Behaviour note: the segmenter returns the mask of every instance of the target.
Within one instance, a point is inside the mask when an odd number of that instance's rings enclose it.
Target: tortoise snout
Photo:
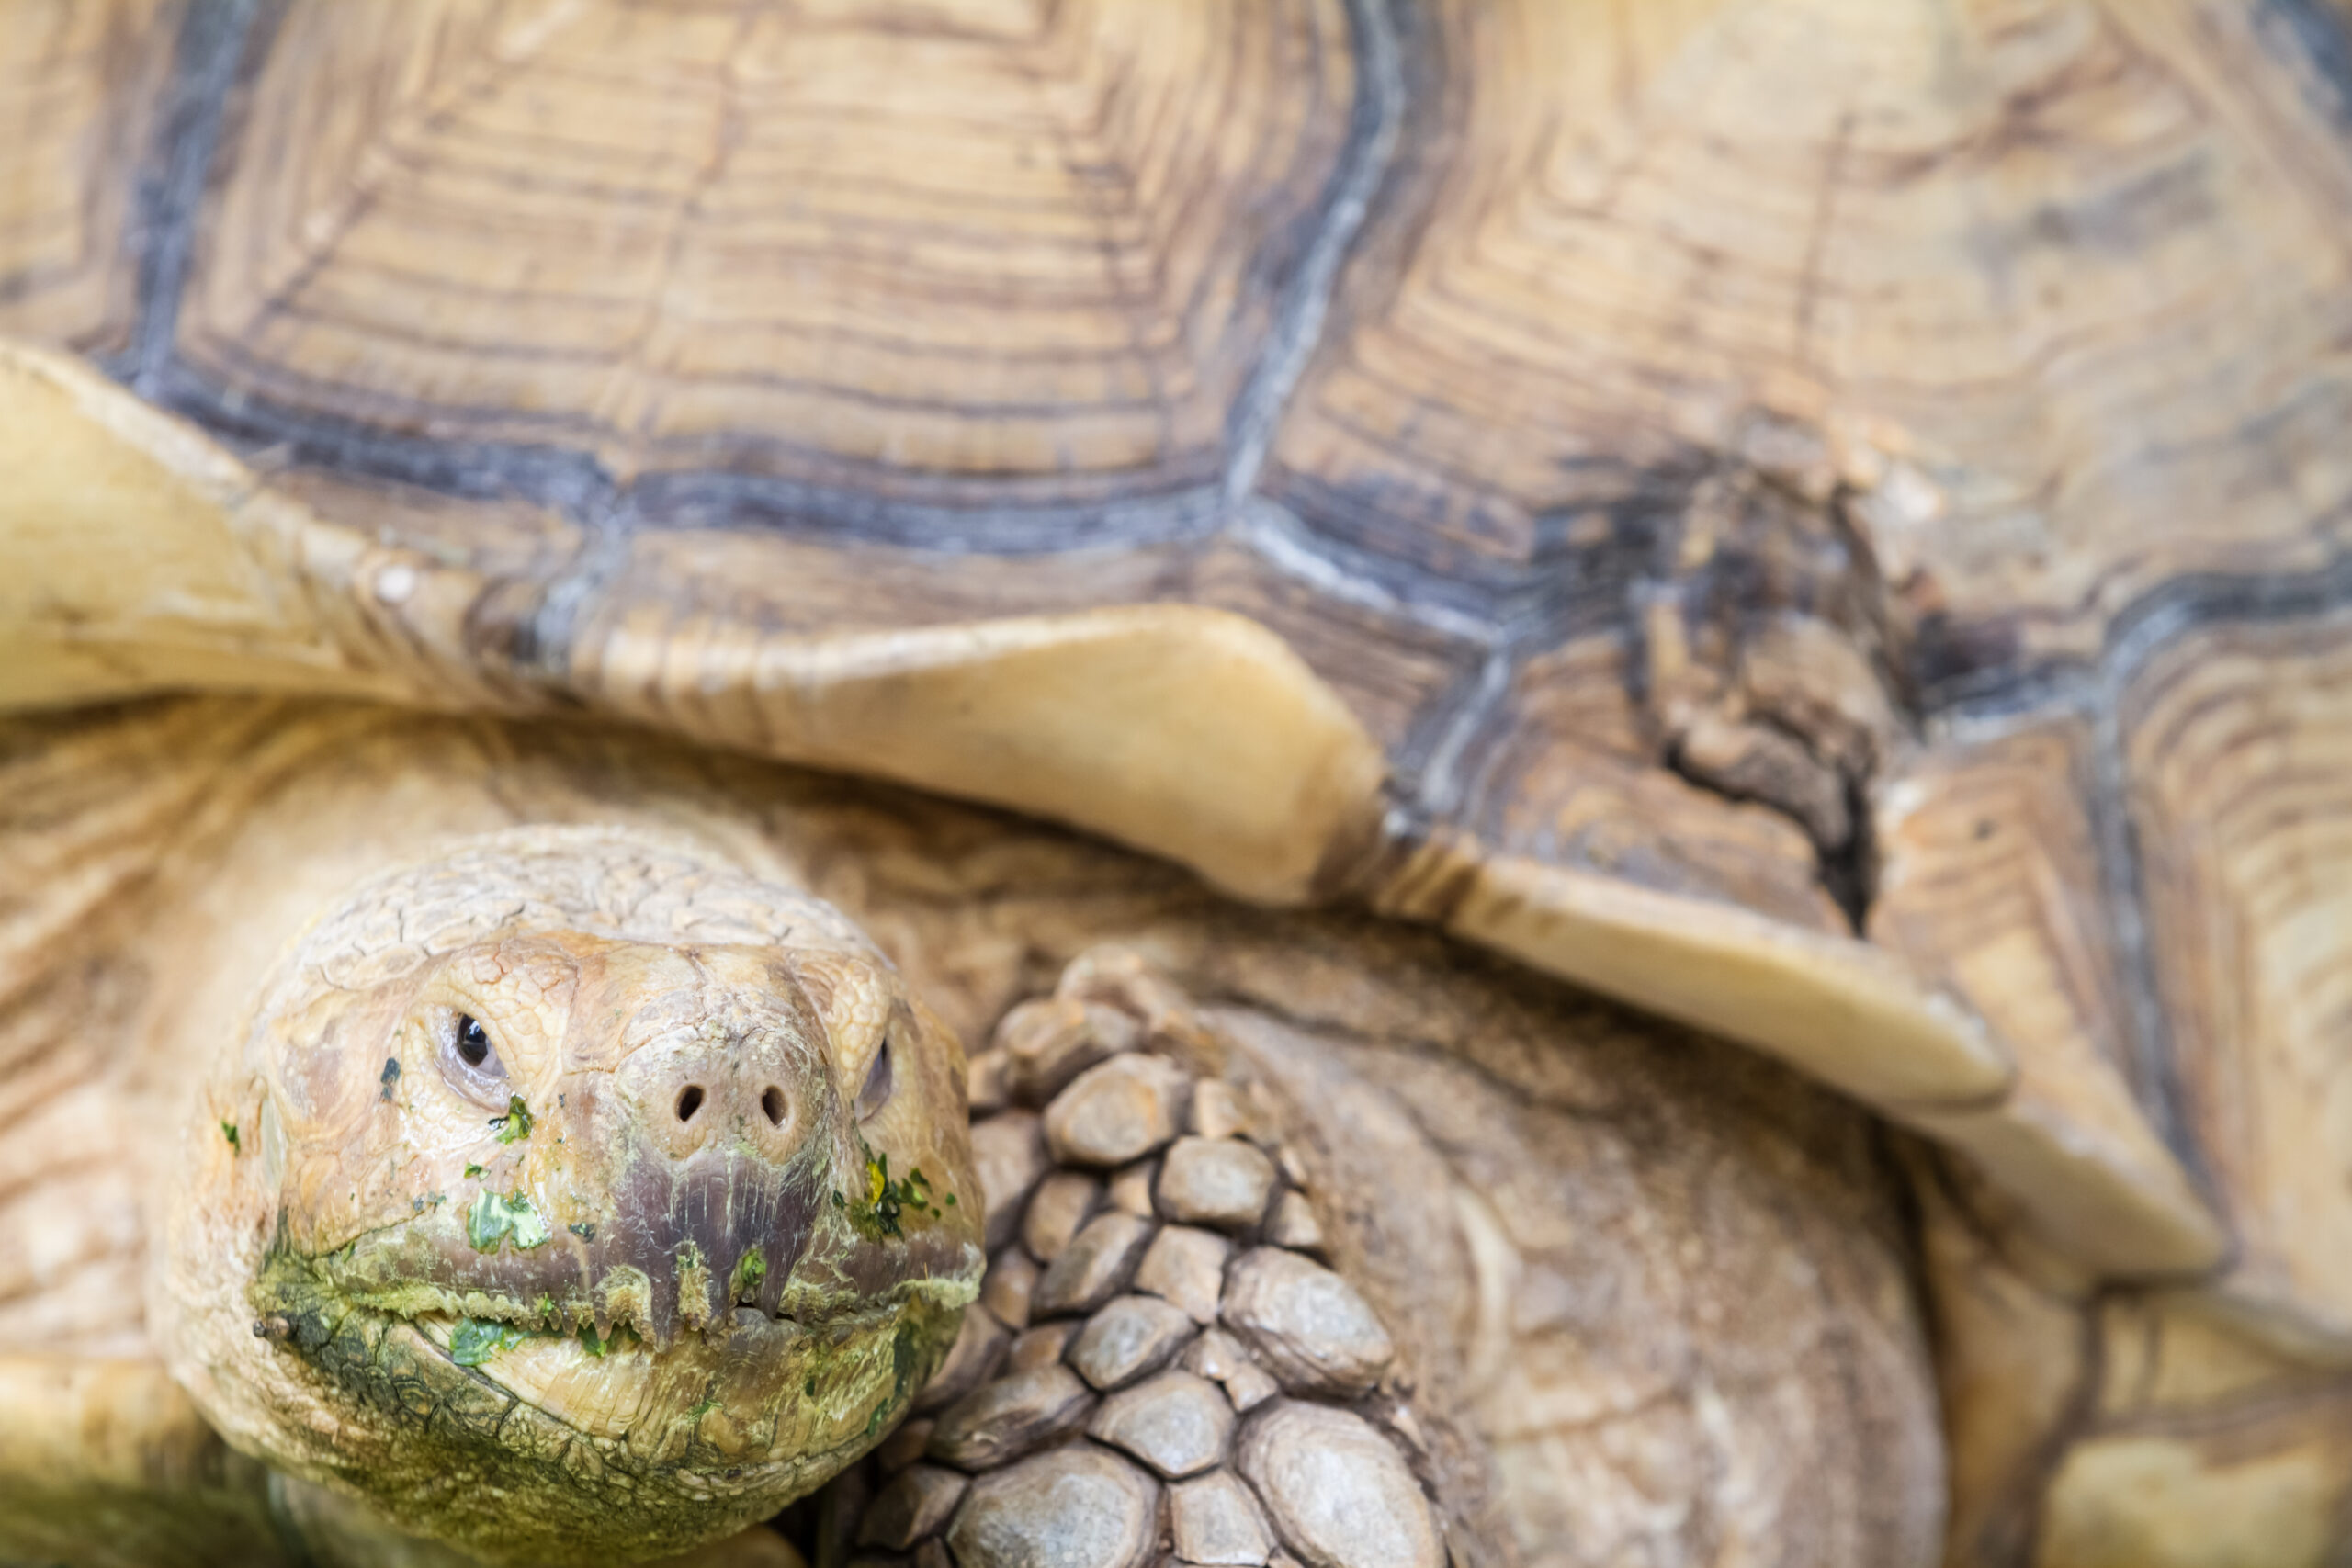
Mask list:
[[[782,1166],[808,1143],[815,1112],[810,1055],[795,1036],[775,1030],[752,1030],[639,1051],[621,1074],[642,1134],[673,1158],[684,1159],[704,1151],[747,1153]]]
[[[772,983],[763,968],[734,975],[717,954],[696,953],[693,979],[685,985],[638,988],[618,1035],[614,1080],[636,1134],[679,1161],[707,1151],[786,1165],[806,1146],[823,1116],[830,1091],[822,1057],[809,1039],[816,1026],[799,1006],[797,993]]]
[[[777,1312],[785,1280],[808,1244],[823,1197],[836,1097],[797,992],[771,983],[766,970],[729,974],[720,956],[696,953],[696,981],[643,999],[618,1032],[620,1052],[598,1117],[616,1174],[614,1207],[591,1241],[605,1258],[643,1271],[653,1285],[652,1321],[656,1337],[723,1321],[731,1305]]]
[[[707,1147],[743,1146],[782,1163],[805,1141],[801,1100],[783,1072],[762,1072],[757,1051],[748,1051],[743,1061],[689,1061],[673,1064],[659,1098],[668,1112],[648,1118],[663,1125],[648,1129],[674,1156],[683,1157]]]

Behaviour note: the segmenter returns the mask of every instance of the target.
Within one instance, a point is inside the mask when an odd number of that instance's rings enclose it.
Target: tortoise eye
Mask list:
[[[856,1119],[862,1122],[873,1116],[888,1100],[893,1084],[890,1041],[886,1035],[877,1053],[866,1080],[857,1098],[854,1111]]]
[[[457,1037],[458,1053],[468,1065],[480,1067],[486,1062],[492,1050],[487,1032],[480,1021],[471,1016],[460,1014],[458,1021]]]
[[[442,1014],[438,1024],[440,1068],[445,1080],[460,1094],[482,1105],[495,1109],[504,1104],[508,1096],[507,1068],[485,1025],[473,1015],[450,1011]]]

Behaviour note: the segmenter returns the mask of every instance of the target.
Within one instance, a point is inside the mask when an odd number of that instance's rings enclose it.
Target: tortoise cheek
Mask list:
[[[400,998],[386,990],[373,995],[336,993],[275,1021],[262,1040],[265,1056],[256,1066],[277,1092],[271,1099],[282,1101],[283,1134],[300,1144],[315,1138],[341,1139],[356,1134],[383,1097],[385,1063],[399,1054],[389,1043],[398,1032]]]

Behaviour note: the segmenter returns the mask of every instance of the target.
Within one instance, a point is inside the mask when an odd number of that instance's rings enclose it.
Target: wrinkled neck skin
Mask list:
[[[149,1289],[150,1331],[174,1373],[230,1442],[301,1480],[358,1500],[369,1517],[493,1562],[639,1561],[725,1535],[811,1489],[881,1438],[945,1352],[983,1266],[959,1045],[856,931],[826,905],[667,841],[609,829],[523,829],[467,841],[428,862],[365,879],[323,912],[262,977],[243,1020],[206,1055],[175,1131]]]

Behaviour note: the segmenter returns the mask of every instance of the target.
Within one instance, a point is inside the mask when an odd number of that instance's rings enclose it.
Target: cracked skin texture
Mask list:
[[[1934,1556],[1943,1497],[1935,1394],[1894,1187],[1866,1116],[1754,1055],[1629,1013],[1433,937],[1367,919],[1253,912],[1210,895],[1184,874],[1026,822],[591,725],[535,726],[323,704],[188,698],[9,723],[0,755],[0,849],[40,841],[90,869],[80,897],[34,913],[56,982],[122,996],[107,1033],[25,1033],[9,1047],[78,1062],[82,1134],[137,1163],[161,1125],[218,1175],[258,1171],[271,1144],[252,1101],[186,1104],[250,1081],[222,1068],[191,1088],[189,1064],[216,1058],[267,973],[301,994],[300,952],[327,942],[355,886],[488,834],[606,829],[766,886],[807,888],[854,919],[949,1033],[973,1041],[1090,947],[1122,942],[1167,969],[1239,1044],[1317,1166],[1336,1262],[1393,1326],[1440,1495],[1483,1562],[1922,1563]],[[701,1451],[582,1440],[546,1458],[547,1437],[586,1430],[608,1371],[571,1337],[534,1336],[469,1371],[442,1354],[459,1314],[530,1324],[552,1276],[498,1273],[594,1247],[563,1225],[526,1256],[475,1253],[455,1201],[416,1216],[419,1195],[551,1194],[590,1112],[566,1087],[591,1068],[542,1060],[520,1020],[570,985],[568,1052],[586,1050],[580,1000],[637,958],[628,933],[578,930],[569,936],[468,931],[443,961],[338,971],[340,1016],[417,1019],[417,1007],[475,1001],[517,1041],[509,1077],[533,1111],[531,1134],[503,1145],[488,1122],[508,1100],[464,1101],[415,1048],[401,1047],[397,1093],[422,1120],[448,1094],[447,1137],[397,1179],[362,1136],[391,1113],[373,1046],[322,1080],[285,1073],[286,1084],[358,1131],[318,1142],[298,1268],[259,1205],[226,1238],[249,1250],[254,1273],[233,1275],[208,1352],[228,1367],[276,1366],[313,1457],[367,1450],[460,1528],[498,1528],[509,1503],[444,1479],[488,1452],[485,1427],[542,1446],[510,1472],[605,1469],[580,1495],[614,1511],[691,1472]],[[417,1315],[306,1313],[305,1292],[358,1294],[368,1234],[420,1236],[447,1275],[397,1303]],[[174,1342],[163,1292],[150,1318],[88,1296],[50,1342],[62,1347]],[[794,962],[808,1006],[882,1016],[878,992],[842,983],[857,967],[812,943]],[[903,1129],[871,1138],[894,1174],[949,1168]],[[338,1412],[309,1392],[330,1360],[358,1393]],[[0,1199],[0,1224],[23,1205],[75,1201],[63,1182]],[[859,1394],[834,1439],[862,1449],[876,1394]],[[741,1517],[718,1467],[708,1531]],[[62,1304],[38,1292],[0,1303],[22,1323]],[[888,1346],[839,1371],[882,1387]],[[234,1443],[254,1448],[236,1409],[206,1406]],[[697,1429],[716,1446],[734,1404],[724,1395]],[[480,994],[485,973],[514,991],[511,1016]],[[254,1339],[254,1318],[286,1318],[283,1340]],[[714,953],[760,944],[707,931]],[[480,1399],[487,1379],[527,1397]],[[218,1121],[250,1134],[231,1152]]]

